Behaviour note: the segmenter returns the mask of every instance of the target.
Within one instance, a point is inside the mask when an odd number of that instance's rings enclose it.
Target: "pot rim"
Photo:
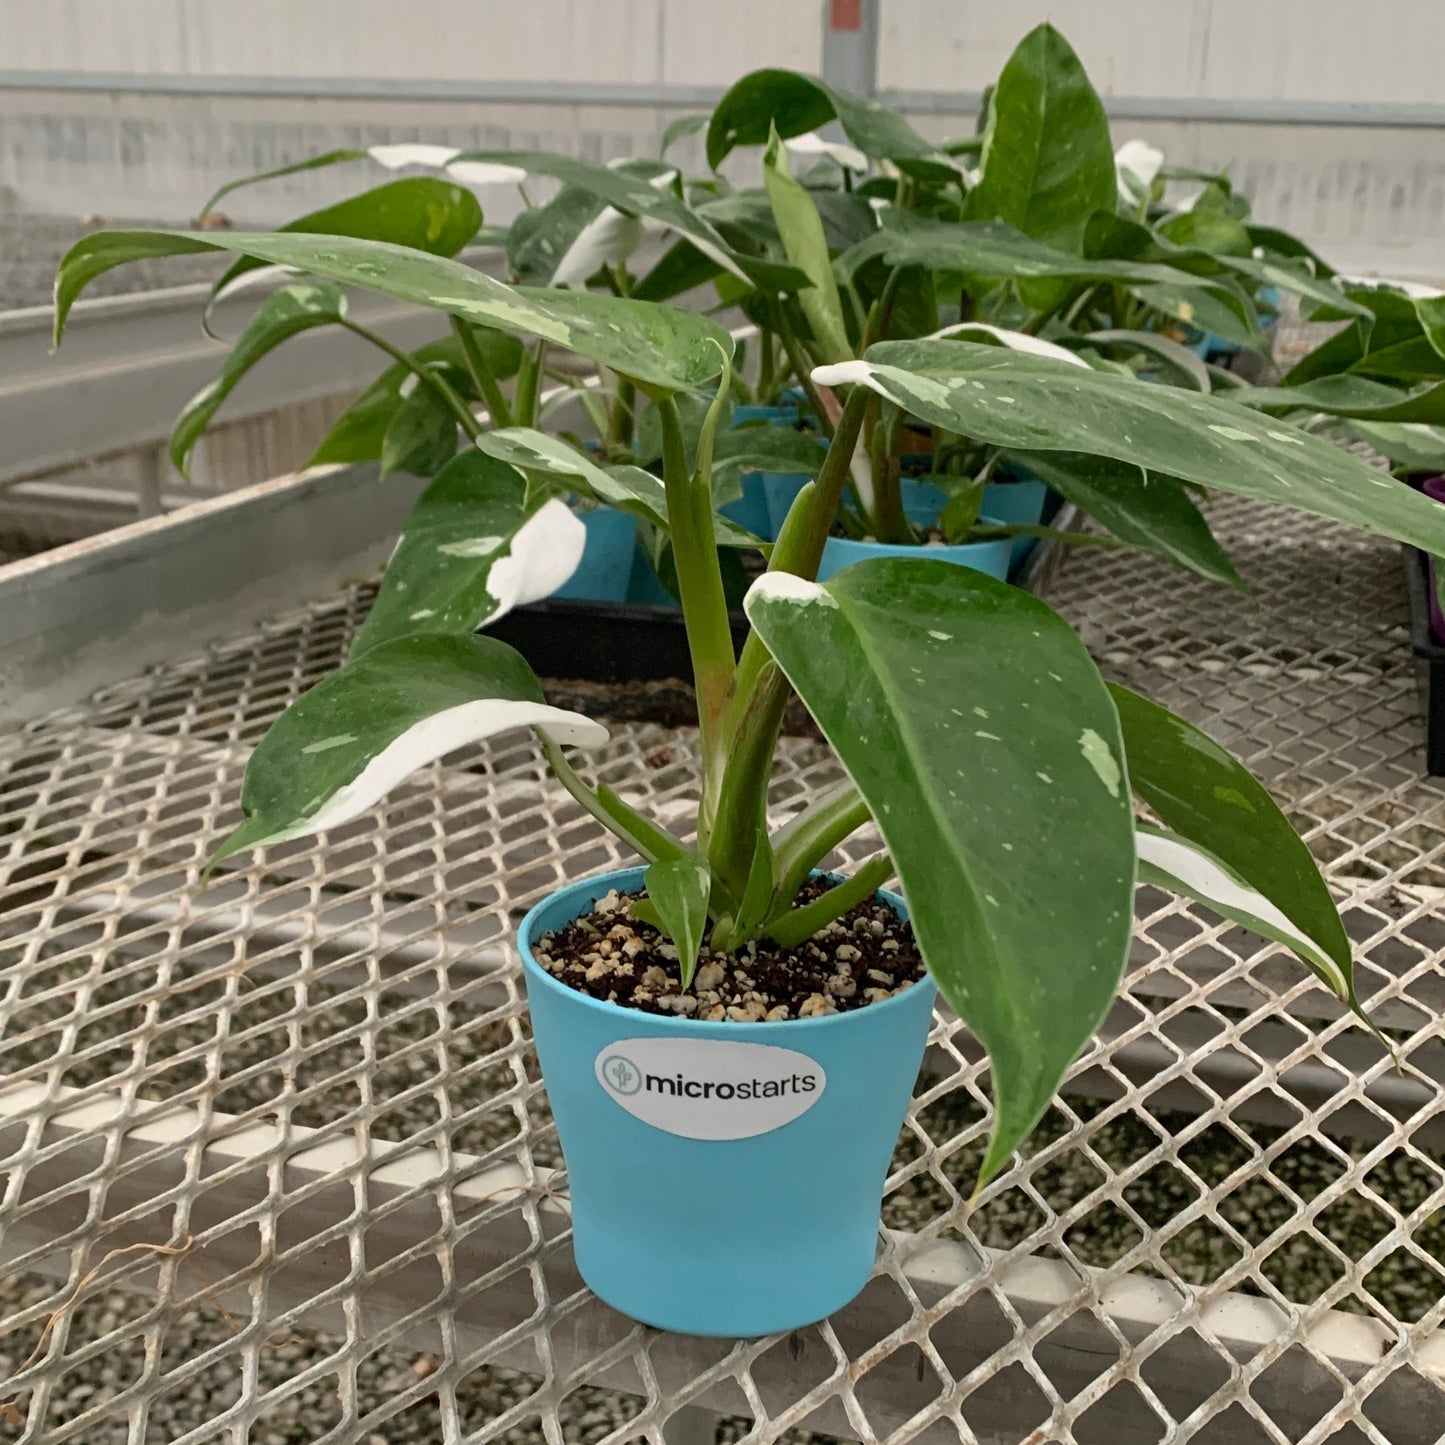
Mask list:
[[[534,960],[530,937],[537,927],[538,915],[560,894],[574,888],[603,882],[620,890],[642,882],[645,864],[582,877],[551,891],[531,907],[518,926],[516,938],[529,990],[537,980],[548,989],[616,1021],[638,1020],[684,1031],[696,1037],[730,1039],[740,1042],[757,1042],[754,1038],[743,1039],[742,1031],[764,1028],[770,1032],[790,1030],[795,1038],[802,1030],[817,1031],[860,1027],[862,1018],[906,1006],[912,999],[916,989],[926,989],[936,998],[936,984],[929,973],[898,995],[860,1008],[827,1016],[748,1023],[698,1020],[676,1015],[651,1014],[592,997],[557,980]],[[874,896],[883,900],[906,921],[909,917],[906,902],[897,894],[880,887]]]

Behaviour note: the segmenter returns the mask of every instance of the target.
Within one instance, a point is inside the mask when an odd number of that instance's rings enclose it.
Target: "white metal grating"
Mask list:
[[[1268,779],[1327,866],[1359,950],[1358,984],[1400,1049],[1399,1070],[1300,968],[1250,934],[1144,889],[1127,990],[1019,1164],[964,1215],[987,1124],[985,1065],[963,1029],[943,1018],[894,1162],[877,1276],[861,1300],[826,1324],[777,1340],[708,1343],[637,1329],[590,1298],[571,1267],[561,1163],[532,1054],[509,931],[527,905],[566,878],[622,862],[617,850],[544,775],[531,744],[507,738],[427,771],[385,808],[327,836],[280,846],[200,887],[203,860],[232,824],[246,749],[287,702],[336,663],[369,599],[363,587],[0,739],[0,1149],[2,1250],[15,1277],[0,1305],[0,1440],[102,1442],[659,1440],[700,1404],[762,1442],[810,1429],[865,1440],[1427,1442],[1445,1430],[1445,1120],[1440,1109],[1445,790],[1419,775],[1422,741],[1397,556],[1391,545],[1284,511],[1224,501],[1215,522],[1258,597],[1251,601],[1126,552],[1074,554],[1050,590],[1111,674],[1199,720]],[[630,724],[588,763],[594,774],[681,810],[693,784],[690,737]],[[822,745],[790,739],[774,798],[780,813],[837,775]]]

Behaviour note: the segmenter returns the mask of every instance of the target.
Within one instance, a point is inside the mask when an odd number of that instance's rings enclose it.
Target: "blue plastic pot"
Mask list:
[[[989,521],[1004,525],[1037,525],[1041,523],[1049,493],[1047,485],[1036,477],[1022,476],[1017,479],[986,484],[981,512]],[[927,526],[936,520],[948,498],[947,492],[932,482],[905,480],[902,484],[902,497],[905,514],[916,526]],[[1016,537],[1008,540],[1011,573],[1019,568],[1037,544],[1037,538]]]
[[[637,867],[583,880],[548,896],[524,918],[519,935],[536,1047],[567,1167],[576,1264],[598,1297],[636,1320],[676,1332],[735,1338],[789,1331],[824,1318],[849,1302],[865,1285],[874,1263],[883,1183],[921,1061],[936,991],[927,979],[889,1000],[828,1017],[768,1023],[710,1023],[646,1014],[595,1000],[556,981],[536,963],[531,949],[539,938],[585,913],[610,889],[640,890],[645,870]],[[901,898],[879,895],[906,917]],[[666,1112],[665,1128],[642,1117]]]
[[[1023,476],[1013,480],[986,484],[982,508],[992,520],[1011,525],[1041,525],[1049,493],[1047,484],[1035,477]],[[1011,538],[1010,575],[1016,573],[1037,546],[1038,539],[1025,536]]]
[[[761,473],[759,477],[763,488],[769,529],[765,535],[771,540],[776,540],[788,513],[798,494],[807,483],[815,479],[813,475],[802,473],[779,474]]]
[[[757,536],[769,540],[774,536],[770,530],[770,512],[763,473],[746,473],[741,477],[742,497],[723,506],[720,510],[722,515]]]
[[[1008,580],[1015,539],[1000,539],[955,545],[925,546],[858,541],[830,536],[825,545],[816,580],[823,581],[854,563],[881,557],[899,556],[917,559],[923,557],[970,567],[1002,580]],[[948,495],[933,483],[904,479],[901,484],[901,497],[904,513],[915,526],[926,527],[935,521]],[[983,521],[1000,524],[1006,519],[994,515],[991,507],[980,515]]]
[[[576,570],[566,584],[552,595],[562,599],[617,602],[626,599],[632,572],[637,523],[635,518],[605,505],[589,509],[576,508],[575,515],[584,523],[586,539],[582,557]]]
[[[763,422],[771,425],[788,426],[794,425],[798,421],[799,409],[797,403],[787,403],[782,405],[773,406],[746,404],[735,406],[731,415],[731,425],[736,426],[754,422]]]
[[[1008,580],[1012,544],[1008,538],[956,545],[924,546],[856,541],[852,539],[828,537],[816,578],[821,582],[854,563],[876,558],[897,556],[946,562],[972,568],[1004,581]]]

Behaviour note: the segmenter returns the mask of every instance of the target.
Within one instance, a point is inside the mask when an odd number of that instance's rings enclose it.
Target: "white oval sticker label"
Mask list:
[[[779,1047],[709,1039],[637,1038],[615,1042],[598,1053],[594,1068],[599,1083],[615,1102],[642,1122],[675,1135],[702,1140],[732,1140],[756,1136],[778,1129],[805,1113],[820,1098],[827,1084],[823,1067],[805,1054]]]

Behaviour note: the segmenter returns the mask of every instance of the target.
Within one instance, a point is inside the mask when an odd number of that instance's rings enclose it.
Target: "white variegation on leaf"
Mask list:
[[[509,730],[531,726],[558,744],[592,747],[607,741],[607,729],[584,715],[548,704],[530,667],[518,653],[497,640],[475,635],[434,634],[395,637],[359,655],[304,694],[279,718],[252,754],[241,793],[245,821],[220,847],[213,862],[249,847],[287,840],[342,825],[371,809],[401,780],[459,748]]]
[[[1322,977],[1342,1000],[1350,1000],[1349,982],[1338,965],[1269,900],[1208,851],[1171,832],[1141,826],[1136,839],[1141,880],[1194,899],[1227,918],[1288,947]]]
[[[368,153],[373,160],[388,169],[400,169],[411,164],[435,169],[446,167],[461,153],[460,148],[432,143],[395,143],[374,145],[368,148]]]
[[[842,168],[856,172],[865,172],[868,167],[868,160],[862,151],[851,145],[826,140],[815,132],[807,132],[786,138],[782,142],[791,153],[801,156],[823,156],[833,161]]]
[[[1445,553],[1445,512],[1436,504],[1326,440],[1272,418],[1184,388],[1157,386],[1108,372],[963,340],[876,342],[865,358],[819,368],[811,374],[819,385],[863,384],[926,423],[1011,450],[1071,452],[1112,458],[1149,471],[1260,500],[1279,502],[1411,543],[1431,553]]]
[[[1013,350],[1049,357],[1088,368],[1087,361],[1062,346],[1024,332],[999,327],[988,323],[970,321],[952,324],[933,333],[926,339],[937,340],[958,337],[971,337],[986,336]]]
[[[564,502],[555,498],[528,500],[527,481],[515,469],[477,451],[465,451],[441,468],[412,509],[373,606],[353,643],[352,658],[396,637],[422,633],[467,633],[506,614],[510,609],[548,597],[568,580],[580,562],[586,543],[586,527]]]
[[[528,174],[523,168],[499,163],[460,160],[447,162],[446,168],[448,175],[465,184],[476,186],[501,185],[519,185],[525,182]]]
[[[607,729],[584,715],[542,703],[508,699],[485,699],[463,704],[419,721],[369,761],[354,781],[338,790],[316,811],[266,841],[277,842],[339,826],[368,811],[404,779],[429,764],[462,747],[515,728],[534,727],[559,744],[594,748],[609,740]]]
[[[625,214],[609,205],[584,227],[559,261],[552,277],[552,284],[559,286],[581,286],[601,268],[614,269],[628,260],[650,233],[654,234],[662,232],[661,224],[645,222],[642,218]]]
[[[528,519],[512,539],[509,551],[493,563],[485,585],[498,604],[488,620],[494,621],[516,607],[547,598],[566,584],[579,566],[586,543],[586,527],[563,501],[552,497]]]
[[[1115,151],[1115,161],[1118,178],[1120,198],[1126,205],[1135,205],[1147,195],[1165,160],[1164,152],[1139,138],[1131,138]]]
[[[275,286],[305,274],[301,268],[283,265],[262,265],[239,274],[222,284],[210,299],[208,306],[212,310],[219,301],[233,297],[248,290]]]

